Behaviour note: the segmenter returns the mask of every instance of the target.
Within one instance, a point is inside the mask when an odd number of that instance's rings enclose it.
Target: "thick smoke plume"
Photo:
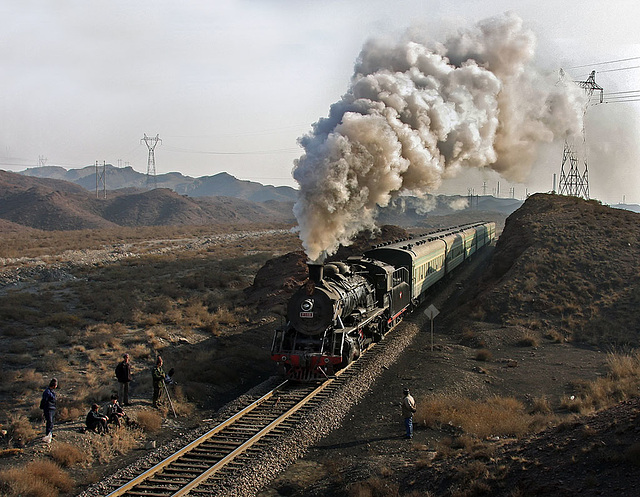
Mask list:
[[[536,144],[579,133],[582,126],[584,95],[574,84],[558,85],[555,75],[544,76],[532,66],[536,38],[515,14],[506,14],[483,22],[444,43],[420,43],[415,36],[393,45],[373,40],[365,45],[357,61],[350,88],[340,101],[332,105],[328,117],[315,122],[311,133],[299,140],[305,152],[295,164],[293,174],[300,187],[299,198],[294,208],[303,244],[310,259],[317,261],[346,243],[360,230],[374,228],[377,208],[387,206],[392,198],[403,192],[421,195],[437,190],[443,179],[457,175],[466,168],[491,168],[512,181],[524,181],[535,157]]]

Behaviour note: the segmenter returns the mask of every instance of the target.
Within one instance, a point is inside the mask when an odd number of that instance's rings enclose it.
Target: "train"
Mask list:
[[[283,366],[286,377],[298,381],[312,381],[327,378],[357,359],[368,346],[379,341],[402,320],[404,316],[424,302],[430,289],[478,251],[495,240],[496,226],[494,222],[479,222],[458,226],[373,246],[362,255],[352,256],[343,261],[320,264],[308,262],[309,278],[288,301],[285,324],[275,330],[271,350],[271,359]]]

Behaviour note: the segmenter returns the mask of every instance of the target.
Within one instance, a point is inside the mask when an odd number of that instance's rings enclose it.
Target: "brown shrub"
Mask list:
[[[531,333],[526,333],[518,340],[517,340],[516,344],[521,347],[539,347],[539,341],[538,337]]]
[[[545,338],[555,343],[562,343],[566,340],[565,339],[564,335],[558,331],[554,329],[551,329],[545,333],[544,338]]]
[[[476,401],[460,397],[435,396],[418,402],[418,410],[415,416],[417,422],[436,428],[443,425],[452,425],[460,428],[466,433],[481,438],[493,436],[520,436],[530,431],[533,418],[525,412],[524,405],[516,399],[511,397],[492,397],[486,400]]]
[[[56,497],[60,492],[67,493],[71,491],[75,485],[74,481],[67,472],[54,462],[43,460],[36,460],[19,467],[13,468],[0,472],[0,482],[4,488],[10,489],[2,495],[9,497],[16,497],[20,496],[29,497]]]
[[[543,396],[541,397],[537,397],[533,399],[532,404],[529,410],[529,414],[551,414],[552,410],[549,400]]]
[[[7,371],[0,375],[0,390],[11,393],[15,395],[19,391],[40,389],[45,382],[41,373],[32,368],[23,369],[14,371]]]
[[[462,480],[466,482],[477,480],[482,478],[486,478],[489,474],[488,469],[486,464],[477,460],[475,460],[470,462],[466,465],[457,469],[457,477]]]
[[[477,352],[475,359],[478,361],[491,361],[493,357],[491,352],[487,349],[482,349]]]
[[[23,447],[31,440],[36,437],[38,433],[34,428],[30,421],[24,416],[19,414],[10,416],[10,419],[7,431],[8,431],[8,437],[12,444],[18,447]]]
[[[85,462],[87,458],[87,454],[81,449],[74,445],[66,443],[56,443],[51,448],[50,455],[56,463],[63,467],[69,467],[81,462]]]
[[[161,427],[162,423],[162,417],[155,412],[147,411],[141,411],[137,413],[137,421],[140,426],[144,432],[149,433],[153,433],[159,431]]]
[[[387,481],[378,477],[371,477],[369,479],[351,484],[348,488],[348,497],[392,497],[399,496],[399,488],[396,483]]]

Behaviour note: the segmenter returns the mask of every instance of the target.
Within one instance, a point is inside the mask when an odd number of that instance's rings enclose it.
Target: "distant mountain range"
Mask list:
[[[191,197],[222,196],[233,197],[256,202],[262,202],[271,200],[288,202],[296,200],[296,190],[290,187],[265,185],[253,181],[240,180],[225,172],[210,176],[205,176],[196,178],[185,176],[178,172],[157,175],[150,178],[154,184],[148,185],[148,175],[135,171],[130,167],[118,168],[108,163],[104,168],[107,190],[136,189],[146,190],[152,188],[167,188],[178,194]],[[29,168],[19,173],[27,176],[63,180],[79,185],[90,191],[96,191],[96,166],[89,166],[79,169],[67,169],[57,166],[44,166],[40,167]],[[99,178],[102,173],[103,166],[99,166]]]
[[[16,232],[22,227],[46,230],[70,230],[104,228],[124,226],[197,225],[232,223],[295,223],[292,211],[293,201],[270,200],[259,202],[228,196],[190,197],[165,188],[146,190],[131,188],[109,191],[105,199],[77,184],[64,180],[29,176],[0,170],[0,230]]]
[[[158,188],[148,189],[146,175],[134,171],[131,167],[119,168],[107,165],[105,169],[106,173],[107,198],[102,198],[102,188],[96,196],[95,166],[69,170],[54,166],[36,167],[17,173],[0,171],[0,232],[13,232],[31,228],[46,230],[69,230],[126,226],[193,225],[231,223],[297,223],[291,211],[298,192],[294,188],[267,186],[254,182],[240,180],[226,173],[192,179],[177,172],[156,176]],[[407,196],[399,197],[389,206],[380,210],[378,217],[379,225],[390,224],[407,227],[412,227],[460,224],[486,218],[489,211],[495,219],[503,219],[522,205],[522,201],[489,196],[475,197],[438,195],[421,198]]]

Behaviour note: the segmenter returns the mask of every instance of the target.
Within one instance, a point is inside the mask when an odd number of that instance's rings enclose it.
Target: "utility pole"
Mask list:
[[[581,173],[578,166],[578,158],[572,145],[565,138],[558,193],[562,195],[568,195],[580,197],[586,199],[590,199],[588,172],[588,163],[586,155],[586,135],[584,123],[587,108],[595,91],[600,91],[599,103],[603,103],[603,88],[595,82],[595,77],[596,71],[592,71],[586,81],[574,81],[577,85],[584,89],[587,95],[587,100],[583,112],[583,124],[582,131],[584,155],[584,169]],[[565,73],[561,68],[560,73],[560,81],[564,80]],[[568,171],[564,170],[568,164]]]
[[[154,151],[157,144],[162,142],[158,133],[154,138],[148,137],[145,132],[143,139],[141,139],[141,143],[144,142],[148,149],[149,154],[148,157],[147,180],[147,188],[151,188],[151,182],[153,182],[153,188],[157,188],[156,170],[155,161],[155,155]]]

